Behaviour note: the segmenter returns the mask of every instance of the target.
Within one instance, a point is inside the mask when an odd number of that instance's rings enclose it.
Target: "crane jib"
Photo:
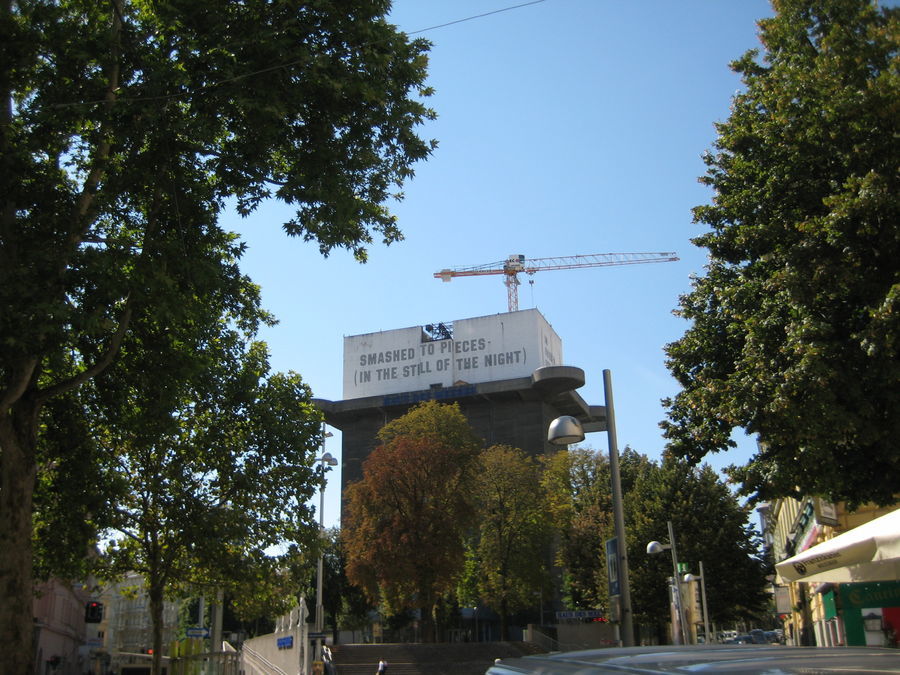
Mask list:
[[[478,266],[447,268],[434,273],[434,277],[448,283],[455,277],[493,275],[504,274],[504,283],[507,287],[508,297],[508,308],[510,312],[518,310],[518,274],[523,273],[530,275],[540,271],[586,268],[593,267],[670,262],[680,260],[674,252],[646,252],[630,253],[609,253],[528,259],[522,254],[511,255],[505,260]]]

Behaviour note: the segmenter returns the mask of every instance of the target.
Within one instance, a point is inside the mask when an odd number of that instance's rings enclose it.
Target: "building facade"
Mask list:
[[[579,368],[563,365],[561,340],[537,309],[527,310],[348,337],[344,341],[343,401],[316,400],[328,424],[342,431],[342,488],[362,478],[363,462],[377,445],[377,433],[385,424],[407,413],[414,405],[431,400],[457,404],[477,434],[483,439],[485,447],[497,444],[511,445],[535,456],[555,452],[559,449],[546,441],[549,422],[562,414],[578,417],[589,431],[605,430],[605,407],[588,405],[575,390],[584,385],[584,372]]]
[[[149,597],[144,590],[144,578],[136,573],[129,573],[124,579],[104,587],[101,597],[104,609],[103,620],[100,625],[104,635],[104,648],[110,656],[120,653],[148,653],[153,644],[153,633]],[[177,633],[179,602],[165,600],[163,606],[163,624],[162,633],[163,653],[166,654]]]
[[[897,647],[900,624],[900,580],[863,583],[824,583],[794,582],[782,585],[775,577],[773,588],[776,611],[784,626],[784,634],[788,644],[828,646],[884,646]],[[850,512],[843,503],[834,504],[818,498],[810,497],[801,500],[780,499],[759,508],[766,545],[775,562],[779,562],[896,509],[867,505]]]
[[[51,579],[38,585],[33,606],[36,656],[35,654],[36,672],[42,675],[81,675],[85,670],[87,661],[84,648],[88,627],[85,621],[85,607],[90,595],[82,584],[73,584],[57,579]]]

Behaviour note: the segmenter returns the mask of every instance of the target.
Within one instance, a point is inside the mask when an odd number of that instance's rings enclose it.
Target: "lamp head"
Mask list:
[[[646,551],[648,555],[653,555],[661,553],[666,550],[672,548],[668,545],[664,545],[657,541],[652,541],[647,544]]]
[[[575,417],[566,415],[557,418],[550,423],[548,431],[548,442],[555,445],[567,445],[584,441],[585,435],[582,425]]]
[[[325,452],[321,457],[317,457],[312,461],[319,462],[325,465],[333,467],[338,465],[338,460],[332,456],[330,452]]]
[[[694,581],[698,581],[702,578],[698,575],[696,575],[689,573],[685,573],[682,580],[686,583],[690,583]]]

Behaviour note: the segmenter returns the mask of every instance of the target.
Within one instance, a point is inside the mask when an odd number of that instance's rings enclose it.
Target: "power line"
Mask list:
[[[169,101],[200,93],[207,90],[252,77],[275,71],[292,67],[303,62],[298,60],[293,61],[238,75],[192,89],[176,93],[158,96],[130,98],[126,97],[116,99],[116,103]],[[408,35],[415,35],[457,24],[475,20],[545,2],[547,0],[532,0],[530,1],[455,20],[406,33]],[[52,105],[53,108],[96,105],[106,103],[105,99],[79,102],[57,103]],[[360,47],[367,47],[379,42],[378,40],[365,43]]]
[[[496,14],[522,8],[528,6],[542,3],[547,0],[532,0],[532,1],[491,11],[484,13],[456,20],[407,33],[408,35],[412,35],[421,33],[482,18]]]

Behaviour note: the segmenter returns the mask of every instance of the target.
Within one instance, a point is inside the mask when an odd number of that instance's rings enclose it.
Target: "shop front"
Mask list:
[[[898,647],[898,634],[900,630],[900,581],[880,581],[880,582],[829,584],[820,590],[823,613],[822,620],[817,622],[816,629],[817,644],[827,646],[837,645],[887,647]]]

